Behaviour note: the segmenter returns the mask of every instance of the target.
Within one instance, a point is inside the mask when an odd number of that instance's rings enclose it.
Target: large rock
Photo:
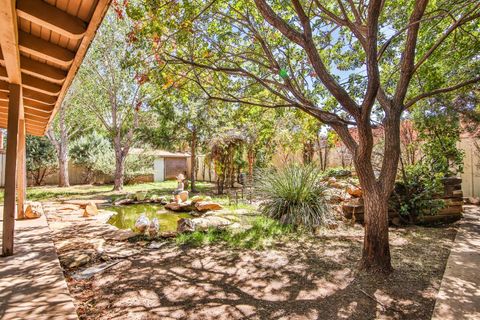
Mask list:
[[[181,232],[204,231],[210,228],[216,228],[225,227],[231,225],[232,221],[222,217],[214,216],[203,217],[190,219],[180,219],[177,224],[177,232]]]
[[[94,203],[95,205],[108,203],[108,201],[106,200],[66,200],[61,203],[66,204],[68,204],[78,206],[83,209],[88,205]]]
[[[203,201],[195,203],[195,209],[201,212],[212,211],[220,210],[224,208],[219,204],[214,202],[206,201]]]
[[[196,195],[198,196],[194,196],[191,198],[191,202],[194,204],[198,202],[204,201],[204,197],[200,196]]]
[[[165,209],[166,209],[177,212],[188,212],[196,210],[196,207],[190,202],[180,203],[172,202],[165,205]]]

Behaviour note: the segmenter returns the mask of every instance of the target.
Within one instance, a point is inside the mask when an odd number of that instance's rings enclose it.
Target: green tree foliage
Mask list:
[[[460,120],[458,111],[444,104],[440,101],[432,101],[427,105],[423,104],[418,106],[413,112],[413,121],[421,142],[421,150],[423,154],[422,163],[428,167],[432,172],[441,174],[445,176],[457,175],[463,171],[463,151],[457,148],[457,144],[460,140]]]
[[[95,174],[113,174],[115,164],[114,157],[114,152],[108,139],[95,131],[87,135],[82,136],[73,142],[70,148],[70,156],[73,164],[80,166],[86,170],[86,174],[84,177],[84,183],[94,183]]]
[[[45,137],[26,136],[26,167],[27,173],[31,178],[35,186],[36,185],[41,185],[47,176],[55,172],[58,167],[57,157],[55,148],[51,142]]]
[[[400,155],[399,127],[403,113],[417,103],[440,94],[448,93],[480,81],[478,53],[480,49],[478,23],[480,16],[477,1],[383,1],[377,0],[354,2],[293,0],[289,2],[279,0],[203,1],[183,1],[147,2],[138,0],[129,2],[126,12],[136,22],[129,39],[143,51],[140,60],[144,70],[153,72],[168,87],[191,81],[201,87],[210,99],[273,108],[294,107],[307,113],[333,128],[350,151],[364,193],[366,224],[361,267],[367,270],[387,272],[391,271],[390,253],[388,242],[388,199],[393,189]],[[372,161],[373,143],[372,126],[379,122],[385,138],[383,147],[385,156],[377,174]],[[349,126],[357,126],[359,135],[352,136]]]
[[[146,76],[134,68],[131,62],[131,56],[135,53],[132,47],[125,41],[129,28],[130,20],[117,17],[110,11],[99,29],[86,58],[76,78],[78,91],[74,95],[75,103],[88,112],[95,115],[114,149],[115,158],[114,189],[119,190],[123,188],[125,162],[130,149],[136,141],[135,131],[138,127],[142,112],[144,96],[142,85],[148,80]]]

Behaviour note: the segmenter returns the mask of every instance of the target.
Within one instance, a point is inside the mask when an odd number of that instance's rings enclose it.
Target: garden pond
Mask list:
[[[135,221],[142,215],[144,215],[150,219],[157,218],[159,222],[161,232],[165,232],[176,231],[177,225],[177,221],[182,218],[190,218],[193,216],[187,213],[176,213],[166,210],[163,205],[157,204],[132,204],[134,205],[104,207],[104,209],[115,212],[117,213],[109,219],[108,223],[115,226],[120,229],[129,229],[134,230]]]

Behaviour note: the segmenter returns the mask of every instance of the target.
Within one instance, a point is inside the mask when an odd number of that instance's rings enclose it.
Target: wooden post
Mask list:
[[[5,177],[4,205],[2,255],[5,256],[9,256],[13,254],[13,250],[16,198],[17,158],[17,146],[18,134],[19,118],[21,103],[21,86],[17,84],[9,84],[9,91],[8,125],[7,134],[7,145],[6,154]]]
[[[3,150],[4,148],[4,134],[2,129],[0,129],[0,150]]]
[[[24,219],[25,208],[26,188],[26,173],[25,175],[26,167],[25,130],[25,119],[20,119],[19,121],[17,151],[18,156],[17,163],[17,219]]]

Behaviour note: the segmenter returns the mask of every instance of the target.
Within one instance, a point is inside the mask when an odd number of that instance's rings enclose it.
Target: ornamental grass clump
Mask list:
[[[310,229],[325,225],[334,219],[327,202],[327,192],[326,187],[321,181],[322,172],[316,167],[312,165],[302,165],[292,164],[283,168],[270,171],[262,171],[259,177],[258,191],[265,201],[260,205],[260,209],[263,214],[274,219],[276,219],[282,223]]]

